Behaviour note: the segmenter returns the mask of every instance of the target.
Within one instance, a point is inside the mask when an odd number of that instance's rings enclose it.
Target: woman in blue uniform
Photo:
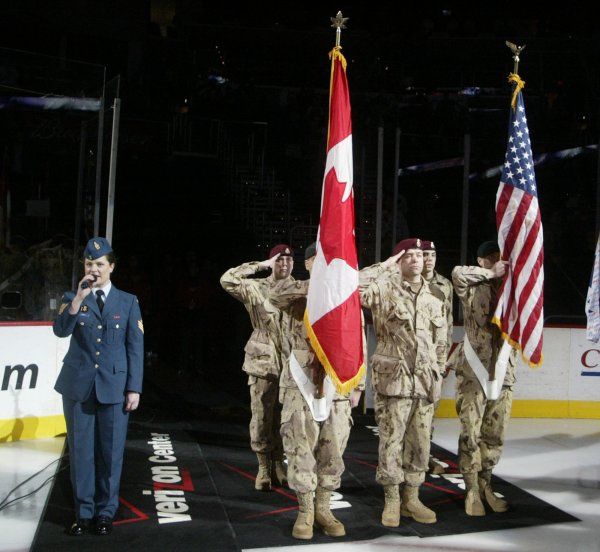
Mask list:
[[[56,336],[72,338],[55,389],[62,395],[70,457],[70,469],[74,498],[76,519],[70,529],[70,534],[79,535],[92,530],[101,536],[111,532],[113,519],[118,507],[118,496],[129,413],[138,407],[143,380],[143,324],[137,298],[116,288],[109,279],[116,265],[113,250],[105,238],[96,237],[89,241],[84,251],[84,275],[75,293],[69,292],[65,294],[53,327]]]

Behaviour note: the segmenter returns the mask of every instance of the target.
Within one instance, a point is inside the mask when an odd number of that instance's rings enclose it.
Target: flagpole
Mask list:
[[[377,165],[377,184],[376,207],[376,232],[375,255],[375,262],[377,263],[381,262],[382,229],[382,213],[383,191],[383,159],[384,137],[384,127],[380,125],[378,128],[378,142]]]

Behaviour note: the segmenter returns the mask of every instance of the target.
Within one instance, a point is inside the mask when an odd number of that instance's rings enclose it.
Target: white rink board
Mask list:
[[[0,325],[0,332],[0,408],[0,420],[29,418],[34,417],[39,418],[63,414],[61,396],[53,389],[69,344],[69,339],[60,339],[54,336],[51,325],[41,325]],[[37,381],[32,381],[35,371],[37,366]],[[24,374],[20,379],[19,372]]]
[[[517,381],[514,391],[514,399],[521,400],[589,401],[600,401],[600,347],[586,340],[584,328],[544,328],[543,365],[538,368],[531,368],[525,364],[520,356],[517,371]],[[442,390],[442,399],[454,399],[456,380],[452,371],[445,380]],[[454,342],[462,341],[464,333],[463,327],[455,327],[453,337]],[[582,363],[582,355],[587,364],[593,367],[586,368]]]

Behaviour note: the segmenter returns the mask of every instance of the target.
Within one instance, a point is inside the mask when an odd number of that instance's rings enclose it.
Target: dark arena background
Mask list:
[[[82,248],[93,235],[105,235],[107,215],[114,216],[112,243],[118,259],[112,282],[139,297],[145,328],[145,373],[141,407],[131,418],[121,490],[121,507],[113,535],[106,541],[113,550],[236,550],[299,544],[290,535],[298,504],[287,486],[266,494],[253,491],[256,463],[248,442],[249,403],[247,378],[241,371],[245,344],[252,330],[246,309],[222,290],[218,278],[229,268],[251,260],[263,261],[273,245],[284,242],[295,249],[295,278],[305,278],[303,249],[316,239],[326,152],[330,65],[327,55],[336,40],[329,18],[341,10],[349,19],[342,39],[352,102],[356,236],[361,267],[374,263],[378,246],[385,260],[398,240],[416,235],[436,242],[439,272],[447,276],[462,257],[474,264],[477,245],[496,236],[494,203],[506,147],[513,61],[505,40],[525,45],[520,65],[533,152],[544,157],[536,167],[545,245],[545,317],[547,324],[584,325],[586,295],[600,220],[600,28],[590,10],[566,3],[555,6],[524,2],[216,2],[185,0],[3,1],[0,22],[0,255],[1,323],[53,321],[62,295],[82,277]],[[384,495],[374,479],[378,445],[371,411],[359,407],[345,460],[347,468],[338,500],[354,507],[340,510],[351,542],[386,537],[436,537],[556,524],[572,527],[578,517],[499,477],[496,488],[517,505],[506,517],[495,514],[479,519],[465,516],[454,453],[437,444],[433,454],[449,466],[445,477],[428,478],[423,500],[436,508],[440,522],[431,526],[405,521],[394,531],[379,524]],[[34,550],[98,550],[96,536],[73,542],[64,534],[73,517],[66,450],[32,544]],[[151,479],[152,437],[173,441],[180,479],[175,485]],[[160,522],[157,494],[185,497],[189,523]],[[508,549],[528,549],[513,536]],[[378,183],[382,194],[382,210],[377,212]],[[458,435],[458,421],[452,420],[452,440]],[[114,212],[107,198],[114,184]],[[312,543],[332,542],[320,533]],[[455,321],[462,320],[455,298]],[[467,189],[467,218],[462,214]]]

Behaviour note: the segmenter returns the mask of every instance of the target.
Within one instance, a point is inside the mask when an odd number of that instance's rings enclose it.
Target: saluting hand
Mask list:
[[[140,399],[140,394],[136,392],[126,392],[126,398],[125,411],[130,412],[135,410],[138,408]]]
[[[398,261],[404,254],[406,250],[401,251],[395,255],[393,255],[383,262],[382,264],[385,268],[389,268],[395,265]]]
[[[269,259],[266,260],[259,263],[259,267],[263,269],[270,269],[272,270],[275,264],[275,263],[280,256],[280,252]]]

